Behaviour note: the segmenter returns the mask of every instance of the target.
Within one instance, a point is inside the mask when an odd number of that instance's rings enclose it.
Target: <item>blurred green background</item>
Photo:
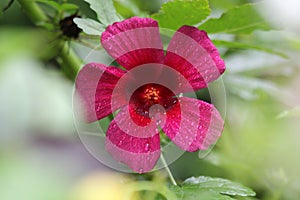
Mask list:
[[[48,28],[39,27],[33,23],[17,0],[0,15],[0,200],[58,200],[71,199],[86,200],[97,199],[101,200],[118,199],[122,194],[122,187],[115,180],[121,175],[111,174],[111,170],[104,166],[90,155],[81,143],[74,127],[72,105],[73,82],[61,65],[64,60],[60,56],[63,47],[56,41],[64,41],[71,50],[73,46],[81,59],[86,55],[81,53],[86,47],[83,34],[77,39],[63,38],[58,23],[61,18],[75,13],[76,11],[65,12],[62,16],[56,16],[48,7],[43,8],[51,20]],[[289,21],[290,26],[269,32],[256,31],[250,35],[240,36],[232,39],[248,41],[253,44],[261,43],[284,52],[290,58],[284,58],[259,51],[234,49],[221,47],[220,50],[227,66],[227,70],[223,77],[227,95],[226,124],[223,135],[211,153],[203,159],[199,158],[198,153],[186,153],[169,167],[178,181],[193,176],[203,175],[226,178],[243,184],[255,190],[257,195],[254,199],[274,200],[278,199],[295,200],[300,199],[300,133],[300,96],[299,55],[300,49],[299,30],[296,25],[299,20],[294,17],[294,22]],[[135,0],[130,3],[142,17],[158,11],[162,1],[149,1]],[[222,1],[212,0],[210,4],[215,16],[219,16],[222,11],[252,1],[242,0],[226,0]],[[67,1],[78,5],[80,15],[84,17],[95,18],[95,14],[89,8],[88,4],[80,0]],[[124,18],[134,15],[125,5],[116,0],[115,5]],[[260,11],[267,20],[274,17],[277,12],[272,12],[273,7],[268,7],[268,12]],[[0,9],[3,10],[9,4],[10,0],[1,0]],[[225,34],[211,37],[233,38]],[[92,38],[91,43],[98,46],[98,39]],[[106,193],[117,196],[105,198]],[[282,19],[288,19],[289,16],[278,16]],[[271,20],[274,26],[278,25]]]

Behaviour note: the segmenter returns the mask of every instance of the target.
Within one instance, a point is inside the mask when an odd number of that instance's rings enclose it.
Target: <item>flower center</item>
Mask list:
[[[130,99],[130,105],[132,105],[136,112],[144,116],[150,117],[149,116],[149,111],[150,107],[156,104],[159,104],[164,107],[165,111],[169,109],[178,101],[173,92],[169,89],[168,88],[158,84],[150,83],[151,84],[146,84],[138,88],[133,94]]]
[[[150,102],[154,104],[155,103],[159,103],[160,98],[161,98],[159,94],[160,93],[160,89],[159,91],[156,87],[151,86],[151,87],[145,89],[144,92],[144,102]]]

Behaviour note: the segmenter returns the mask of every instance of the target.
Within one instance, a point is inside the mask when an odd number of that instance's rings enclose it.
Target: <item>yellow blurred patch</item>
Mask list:
[[[128,199],[128,195],[130,195],[130,200],[139,200],[138,196],[135,194],[128,194],[128,191],[130,191],[129,184],[132,181],[128,177],[115,173],[110,173],[98,172],[90,175],[86,177],[81,180],[72,193],[72,200],[123,200]]]

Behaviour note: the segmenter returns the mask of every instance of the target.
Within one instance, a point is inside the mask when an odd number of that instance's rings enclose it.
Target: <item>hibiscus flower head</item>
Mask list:
[[[163,133],[182,150],[193,152],[199,150],[206,150],[217,141],[222,132],[224,123],[219,113],[212,104],[193,98],[186,97],[182,94],[196,91],[206,87],[211,82],[217,79],[225,71],[225,65],[216,48],[207,36],[206,32],[191,26],[183,26],[176,31],[165,52],[160,35],[157,21],[149,18],[134,17],[108,26],[101,36],[101,44],[108,53],[120,66],[108,66],[98,63],[88,63],[80,71],[76,80],[76,92],[84,109],[85,118],[87,122],[94,122],[114,113],[114,118],[111,122],[106,132],[106,149],[114,159],[125,164],[136,172],[143,173],[153,169],[161,155],[160,134]]]

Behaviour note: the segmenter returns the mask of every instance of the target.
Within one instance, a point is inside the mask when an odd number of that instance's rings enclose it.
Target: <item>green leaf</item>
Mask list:
[[[106,25],[109,25],[117,21],[120,21],[120,17],[118,16],[114,6],[112,0],[83,0],[90,4],[91,9],[95,11],[98,17],[99,21]]]
[[[61,10],[65,11],[78,10],[78,6],[74,4],[69,3],[65,3],[61,5]]]
[[[101,35],[105,30],[105,26],[102,24],[101,24],[98,22],[91,19],[89,19],[75,18],[74,21],[77,25],[77,26],[83,30],[83,32],[89,35]]]
[[[235,48],[242,49],[251,49],[256,50],[263,51],[268,53],[277,55],[283,58],[290,58],[285,54],[283,53],[266,47],[259,45],[249,44],[237,42],[226,41],[222,40],[213,40],[213,42],[216,46],[221,47]]]
[[[247,4],[231,9],[224,13],[222,15],[220,18],[213,18],[206,21],[206,22],[199,26],[199,30],[200,29],[204,30],[209,33],[220,33],[243,34],[249,34],[255,30],[270,30],[271,28],[263,18],[257,13],[256,9],[261,6],[261,2],[256,4]]]
[[[40,2],[49,6],[53,8],[58,11],[61,11],[61,5],[58,3],[54,1],[44,0],[36,0],[36,2]]]
[[[232,181],[220,178],[214,178],[201,176],[196,178],[194,177],[189,178],[183,182],[183,184],[182,188],[185,192],[185,190],[190,190],[190,191],[194,190],[195,192],[200,190],[211,191],[216,192],[222,194],[230,195],[235,196],[233,195],[244,196],[255,196],[255,192],[249,188],[248,188],[244,186],[239,183],[232,182]]]
[[[180,26],[185,25],[195,25],[199,23],[208,17],[210,13],[210,10],[209,5],[207,0],[176,0],[168,2],[167,1],[164,5],[163,3],[161,10],[157,13],[150,16],[158,21],[160,26],[164,28],[167,28],[175,30],[179,28]]]
[[[77,10],[78,8],[78,6],[74,4],[68,3],[66,3],[60,4],[54,1],[44,0],[36,0],[36,2],[39,2],[47,5],[51,7],[60,12],[61,11],[66,11]]]
[[[125,18],[129,18],[135,16],[146,17],[149,15],[145,12],[140,10],[138,6],[131,0],[114,0],[114,5],[118,13]]]
[[[118,13],[123,17],[125,18],[129,18],[133,16],[134,16],[134,14],[130,8],[123,4],[119,1],[117,1],[115,0],[114,3],[115,8]]]
[[[199,191],[195,193],[195,191],[191,190],[190,191],[186,190],[184,192],[183,200],[195,200],[195,197],[201,197],[201,199],[210,200],[234,200],[234,198],[232,198],[229,196],[220,194],[215,192],[209,191]]]
[[[182,188],[178,186],[170,186],[170,190],[176,194],[178,200],[195,200],[195,197],[201,197],[201,199],[210,200],[232,200],[234,199],[226,195],[223,195],[217,192],[205,190],[196,190],[192,188]]]
[[[263,80],[258,78],[248,77],[237,74],[238,75],[228,75],[224,76],[224,81],[226,85],[230,88],[229,91],[233,93],[246,100],[254,100],[258,98],[261,94],[261,92],[262,92],[271,96],[278,96],[282,93],[278,86],[276,85],[272,82],[267,80]]]

